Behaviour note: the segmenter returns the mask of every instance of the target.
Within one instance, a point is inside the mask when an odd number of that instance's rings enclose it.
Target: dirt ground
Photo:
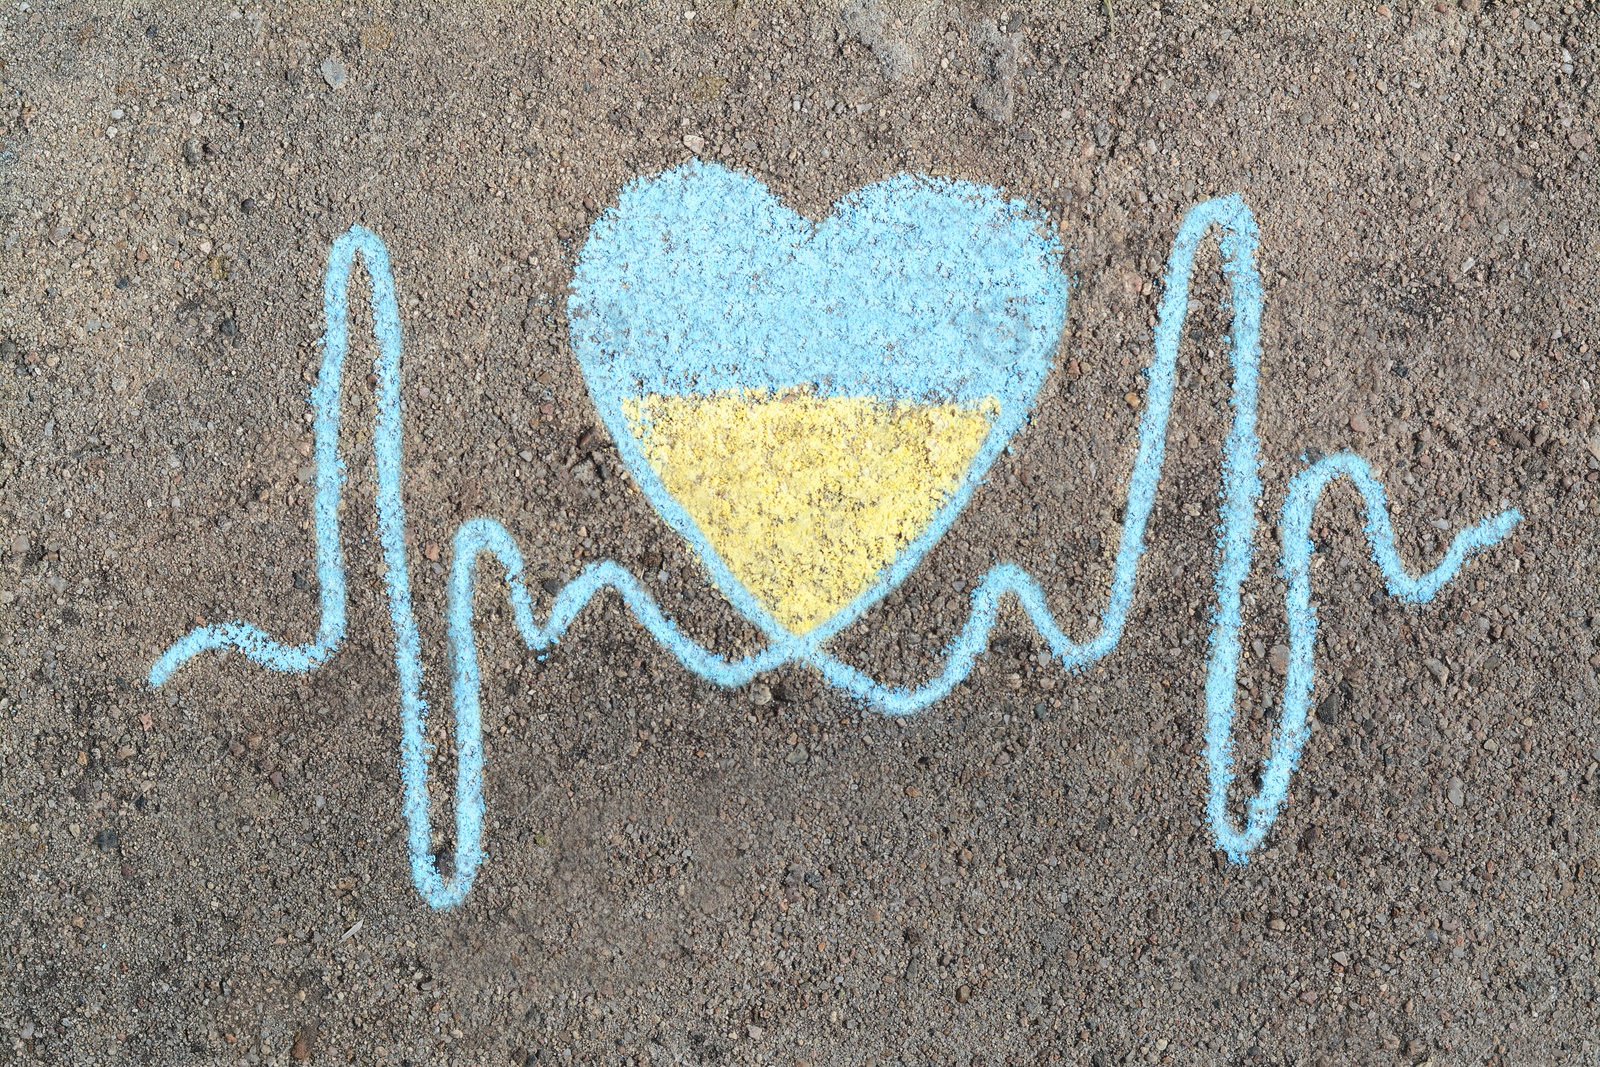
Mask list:
[[[0,22],[0,830],[0,1063],[487,1064],[1543,1064],[1596,1062],[1600,806],[1594,637],[1600,430],[1596,425],[1597,14],[1590,4],[1181,4],[943,5],[715,0],[432,11],[386,5],[234,8],[6,0]],[[1055,218],[1075,281],[1062,348],[1032,418],[953,528],[903,587],[834,642],[839,656],[892,683],[929,678],[966,616],[970,582],[1004,559],[1037,576],[1068,631],[1086,637],[1106,600],[1163,262],[1185,210],[1207,197],[1237,191],[1261,220],[1263,507],[1236,727],[1243,803],[1275,718],[1285,621],[1274,528],[1288,478],[1324,453],[1355,450],[1387,485],[1403,558],[1431,566],[1455,530],[1514,505],[1525,522],[1422,607],[1390,599],[1369,558],[1356,494],[1335,488],[1316,513],[1317,721],[1283,814],[1247,867],[1226,862],[1205,823],[1204,692],[1222,439],[1229,419],[1226,288],[1214,242],[1201,255],[1170,440],[1133,615],[1118,649],[1080,676],[1062,672],[1019,612],[1006,613],[971,679],[913,720],[888,720],[795,667],[733,692],[700,683],[603,596],[542,660],[522,650],[493,581],[477,601],[486,690],[486,861],[464,906],[432,912],[411,885],[399,798],[397,681],[372,508],[372,393],[363,368],[345,375],[350,635],[316,674],[275,675],[235,655],[205,655],[157,691],[143,681],[158,654],[200,620],[246,619],[292,642],[316,631],[308,391],[321,359],[321,283],[331,239],[360,222],[391,249],[405,330],[406,496],[428,695],[447,709],[443,574],[457,525],[494,515],[517,537],[544,599],[593,559],[622,561],[696,639],[731,654],[760,645],[617,466],[566,341],[566,285],[589,225],[627,183],[698,155],[752,175],[813,219],[854,188],[906,170],[990,184]],[[450,776],[434,771],[436,845],[449,854]],[[429,721],[441,768],[454,766],[443,711]],[[371,319],[357,310],[353,360],[371,360]]]

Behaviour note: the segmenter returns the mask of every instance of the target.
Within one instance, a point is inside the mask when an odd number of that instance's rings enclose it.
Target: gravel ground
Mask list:
[[[438,12],[296,4],[293,11],[8,1],[0,15],[0,841],[0,1063],[724,1064],[1595,1063],[1598,770],[1593,581],[1600,452],[1595,409],[1597,15],[1589,4],[1134,5],[772,4],[764,0]],[[1020,613],[1006,614],[971,680],[914,721],[885,721],[795,668],[737,692],[699,684],[602,597],[543,661],[524,653],[492,587],[478,602],[486,681],[488,858],[464,907],[431,913],[410,885],[399,804],[397,695],[372,508],[370,388],[348,374],[346,535],[353,629],[333,662],[309,677],[270,674],[233,655],[203,657],[157,692],[142,681],[156,655],[197,620],[247,619],[291,641],[314,630],[307,386],[320,362],[320,284],[330,239],[359,221],[390,246],[406,330],[407,493],[430,692],[443,705],[443,571],[456,525],[477,513],[505,521],[548,591],[593,559],[622,560],[697,639],[730,653],[759,645],[620,471],[566,343],[565,286],[589,224],[626,182],[697,155],[751,173],[813,218],[852,189],[906,169],[991,183],[1056,218],[1076,277],[1064,347],[1031,424],[911,580],[835,643],[841,656],[892,682],[929,677],[965,616],[967,584],[1000,559],[1036,574],[1071,633],[1085,637],[1104,603],[1164,256],[1188,206],[1239,191],[1262,222],[1264,507],[1275,515],[1289,477],[1317,455],[1351,448],[1387,483],[1404,559],[1431,563],[1456,529],[1510,504],[1527,520],[1422,608],[1389,599],[1367,555],[1355,494],[1335,489],[1317,513],[1318,720],[1284,813],[1248,867],[1227,864],[1204,825],[1203,680],[1227,395],[1225,286],[1214,245],[1202,255],[1168,457],[1133,617],[1118,651],[1074,678],[1052,665]],[[1251,580],[1238,742],[1245,786],[1267,739],[1285,632],[1271,521]]]

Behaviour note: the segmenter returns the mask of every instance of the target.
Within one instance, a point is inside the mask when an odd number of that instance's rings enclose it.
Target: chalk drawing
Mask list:
[[[1095,636],[1079,644],[1059,629],[1036,582],[1012,563],[991,568],[972,592],[970,614],[936,678],[915,687],[887,687],[827,652],[820,636],[854,604],[835,610],[836,598],[784,622],[767,608],[751,612],[775,638],[762,652],[728,661],[688,638],[664,615],[640,582],[613,560],[592,564],[555,596],[543,626],[536,619],[520,552],[508,531],[492,518],[463,522],[453,540],[446,609],[457,754],[455,849],[450,877],[443,877],[431,851],[422,672],[406,562],[401,457],[400,324],[386,248],[376,234],[357,226],[333,242],[324,288],[325,358],[313,393],[318,489],[313,503],[322,617],[315,640],[303,645],[283,645],[247,622],[201,627],[178,641],[151,667],[150,684],[160,687],[182,665],[205,650],[235,649],[269,670],[300,672],[316,669],[335,653],[346,631],[345,581],[337,518],[344,468],[337,447],[350,270],[359,253],[368,272],[377,342],[376,507],[400,683],[403,802],[413,881],[427,904],[443,909],[462,902],[483,859],[482,741],[472,599],[479,556],[492,556],[504,571],[515,624],[530,650],[547,651],[595,594],[613,588],[648,631],[690,671],[721,686],[739,686],[783,664],[808,664],[836,686],[892,715],[911,714],[941,699],[967,676],[987,642],[1003,599],[1011,594],[1068,670],[1079,670],[1115,649],[1131,607],[1144,535],[1162,467],[1178,345],[1197,245],[1212,227],[1218,228],[1232,302],[1233,424],[1225,443],[1217,595],[1206,688],[1206,751],[1211,773],[1208,815],[1217,845],[1240,864],[1262,842],[1276,817],[1307,735],[1316,623],[1310,588],[1310,521],[1320,494],[1333,479],[1349,478],[1366,504],[1366,536],[1392,596],[1424,603],[1455,575],[1470,554],[1505,537],[1521,518],[1513,509],[1459,531],[1435,568],[1414,579],[1399,560],[1381,486],[1362,459],[1350,453],[1325,458],[1293,477],[1280,521],[1290,652],[1281,713],[1258,793],[1249,803],[1240,829],[1227,811],[1242,585],[1250,569],[1259,480],[1255,426],[1262,294],[1254,263],[1257,229],[1243,201],[1232,195],[1195,206],[1183,222],[1170,255],[1111,591]],[[638,443],[637,470],[646,469],[654,420],[685,417],[671,408],[677,402],[714,403],[764,388],[749,411],[790,395],[799,403],[842,397],[864,405],[910,404],[932,420],[936,388],[917,393],[886,379],[869,390],[830,392],[811,377],[784,374],[780,380],[711,382],[706,393],[639,392],[604,415],[621,418],[616,439]],[[942,394],[944,417],[990,419],[986,448],[1008,397],[1024,406],[1038,383],[1021,390]],[[955,193],[1005,226],[993,196],[973,187]],[[957,431],[948,448],[970,449],[975,432]],[[941,186],[919,180],[897,188],[938,191]],[[725,591],[741,585],[731,571],[717,582]],[[916,527],[916,514],[891,520]],[[863,411],[868,426],[885,413]]]
[[[759,181],[713,164],[693,163],[632,184],[593,226],[574,271],[569,307],[572,344],[592,396],[626,464],[659,514],[688,541],[718,588],[775,643],[802,655],[846,627],[908,575],[961,511],[979,481],[1023,421],[1049,370],[1066,315],[1067,285],[1056,242],[1020,202],[1007,203],[992,188],[901,174],[850,194],[818,225],[784,207]]]

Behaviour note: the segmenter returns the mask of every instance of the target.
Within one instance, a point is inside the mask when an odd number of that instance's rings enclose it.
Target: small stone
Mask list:
[[[202,162],[203,156],[202,142],[197,138],[188,138],[183,142],[182,151],[185,162],[191,166],[198,166]]]
[[[703,137],[695,134],[687,134],[682,138],[683,145],[693,153],[699,155],[703,153],[705,146]]]
[[[313,1022],[308,1022],[300,1028],[294,1037],[290,1053],[292,1058],[299,1061],[309,1061],[313,1053],[315,1042],[318,1036],[317,1024]]]
[[[1331,956],[1332,961],[1342,967],[1348,967],[1350,963],[1350,958],[1347,952],[1341,950],[1334,952]]]
[[[754,1024],[747,1025],[747,1035],[750,1041],[759,1041],[764,1035],[764,1028]]]
[[[1481,210],[1489,205],[1489,193],[1487,187],[1480,184],[1470,190],[1467,197],[1467,203],[1473,210]]]
[[[749,697],[750,703],[756,706],[764,706],[772,702],[773,696],[771,689],[763,683],[758,682],[751,685],[749,691]]]
[[[1369,432],[1370,425],[1366,417],[1363,413],[1358,411],[1351,415],[1349,419],[1349,425],[1351,430],[1357,433],[1364,434]]]
[[[1575,131],[1570,134],[1568,139],[1573,148],[1581,150],[1587,147],[1591,142],[1592,138],[1587,132],[1579,131]]]
[[[253,198],[246,197],[240,202],[240,210],[242,214],[248,215],[253,213],[256,207],[256,203]]]
[[[1286,928],[1286,924],[1284,920],[1280,918],[1274,918],[1269,920],[1268,925],[1269,930],[1276,932],[1283,932]]]
[[[346,70],[341,60],[333,56],[329,56],[322,61],[319,70],[328,87],[336,90],[342,87],[346,79]]]
[[[797,766],[805,762],[809,757],[808,747],[802,743],[792,747],[785,757],[786,762],[793,766]]]
[[[1272,671],[1281,676],[1286,675],[1288,667],[1289,648],[1281,643],[1272,647],[1268,656]]]
[[[1449,671],[1445,664],[1432,656],[1424,659],[1424,664],[1436,680],[1441,686],[1447,683],[1449,676]]]
[[[1124,397],[1125,401],[1131,409],[1137,410],[1140,405],[1140,398],[1138,394],[1134,392],[1127,392]]]
[[[1448,784],[1447,795],[1449,802],[1456,807],[1463,807],[1465,798],[1463,782],[1458,778],[1452,778]]]
[[[920,790],[914,785],[908,785],[904,787],[904,795],[910,798],[916,798],[920,796]]]
[[[971,995],[971,991],[968,985],[963,984],[959,986],[956,992],[956,999],[958,1003],[964,1004],[970,1001]]]

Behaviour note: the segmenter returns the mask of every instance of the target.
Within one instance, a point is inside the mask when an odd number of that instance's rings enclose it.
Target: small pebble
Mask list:
[[[310,1022],[302,1026],[295,1035],[290,1052],[291,1057],[298,1061],[307,1061],[311,1059],[318,1035],[318,1028],[316,1023]]]
[[[344,65],[340,59],[332,55],[322,61],[319,68],[322,77],[329,88],[337,90],[346,82],[346,71]]]

